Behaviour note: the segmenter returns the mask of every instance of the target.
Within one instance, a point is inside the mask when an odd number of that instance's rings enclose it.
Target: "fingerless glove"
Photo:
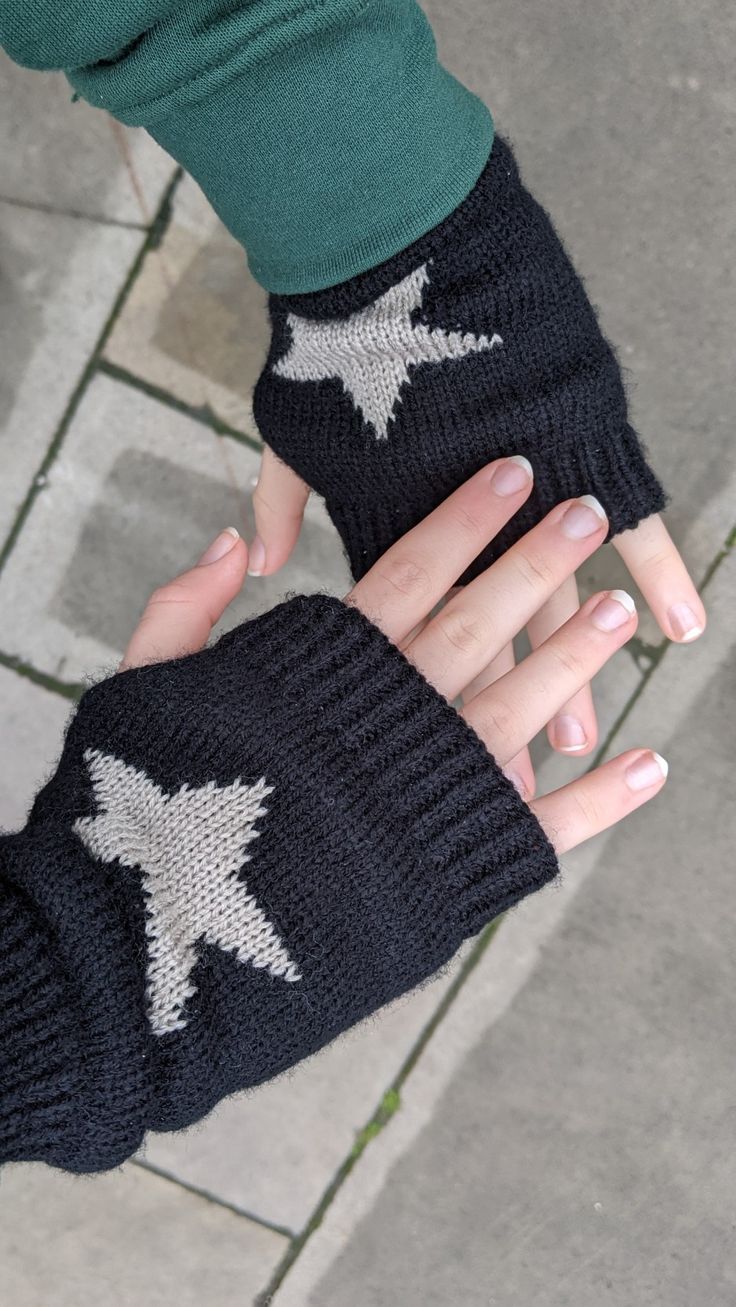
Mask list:
[[[37,798],[24,831],[0,838],[0,1160],[41,1160],[77,1173],[116,1166],[138,1148],[147,1130],[175,1130],[201,1118],[225,1095],[275,1076],[437,970],[486,922],[556,875],[556,858],[539,824],[472,731],[391,643],[356,610],[320,596],[294,599],[233,631],[203,653],[117,675],[86,692],[70,725],[58,770]]]
[[[323,497],[345,545],[354,577],[360,578],[387,548],[480,467],[501,455],[523,454],[533,463],[536,485],[527,504],[464,577],[475,576],[560,500],[585,493],[597,495],[608,513],[612,536],[664,507],[664,495],[630,426],[620,370],[584,290],[545,211],[523,187],[510,146],[496,136],[488,164],[470,195],[445,221],[394,258],[348,282],[314,294],[269,297],[273,333],[269,357],[254,394],[255,417],[265,443]]]

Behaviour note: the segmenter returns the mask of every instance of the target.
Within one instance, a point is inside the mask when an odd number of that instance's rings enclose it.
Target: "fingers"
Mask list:
[[[559,855],[564,853],[618,822],[657,794],[664,786],[668,769],[666,761],[653,751],[632,750],[608,762],[561,789],[533,801],[529,804]]]
[[[513,644],[509,643],[463,691],[462,700],[466,704],[492,684],[514,668],[516,664]],[[504,768],[505,773],[512,781],[522,798],[527,801],[534,795],[536,784],[532,762],[528,748],[524,747]]]
[[[440,600],[459,577],[526,500],[532,488],[532,470],[526,459],[516,456],[489,464],[468,480],[421,523],[392,546],[345,598],[357,607],[394,642],[400,644]]]
[[[593,750],[597,742],[598,730],[593,698],[590,686],[585,686],[565,704],[547,725],[547,733],[551,746],[560,752],[584,755]],[[532,648],[536,649],[577,612],[579,607],[579,598],[577,584],[574,576],[570,576],[528,622],[527,630]]]
[[[604,540],[608,523],[603,509],[594,498],[587,496],[560,504],[502,556],[500,560],[453,598],[404,651],[424,676],[448,699],[453,699],[528,622],[536,611]]]
[[[663,633],[671,640],[687,644],[703,634],[707,621],[705,610],[689,573],[660,516],[654,514],[639,524],[635,529],[621,533],[612,540],[614,545],[646,599]]]
[[[197,651],[205,645],[213,627],[241,588],[245,577],[248,558],[247,548],[235,528],[228,528],[216,537],[195,567],[156,590],[149,600],[142,617],[127,647],[120,670],[163,661]]]
[[[461,712],[503,768],[543,727],[551,716],[582,687],[635,631],[637,622],[633,600],[623,591],[612,591],[592,596],[574,617],[517,667],[480,694]]]
[[[248,573],[252,576],[268,576],[280,569],[290,556],[298,538],[310,490],[304,481],[290,468],[278,458],[268,446],[264,446],[258,482],[252,497],[257,533],[250,547]]]

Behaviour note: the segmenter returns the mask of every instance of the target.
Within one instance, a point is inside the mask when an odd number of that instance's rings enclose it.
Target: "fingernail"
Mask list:
[[[561,520],[561,526],[564,534],[569,538],[575,540],[586,538],[599,531],[602,524],[607,523],[607,517],[604,509],[597,499],[590,495],[586,495],[581,497],[567,509]]]
[[[198,566],[209,564],[217,561],[229,553],[239,538],[239,532],[233,527],[229,527],[218,534],[218,535],[198,561]]]
[[[649,752],[636,759],[625,771],[625,780],[629,789],[636,792],[649,788],[660,783],[662,779],[667,777],[668,771],[668,764],[665,759],[655,752]]]
[[[252,577],[261,577],[266,564],[266,552],[265,547],[260,537],[256,535],[253,540],[249,548],[248,575]]]
[[[491,478],[491,485],[495,493],[503,497],[511,496],[527,488],[533,477],[533,470],[529,461],[523,456],[516,455],[508,458],[497,467]]]
[[[598,603],[592,611],[590,615],[592,623],[597,629],[607,632],[613,631],[627,623],[636,611],[635,602],[629,594],[621,590],[613,590]]]
[[[521,777],[516,771],[507,769],[505,772],[506,777],[511,781],[521,798],[526,800],[527,792],[526,787]]]
[[[687,603],[681,602],[670,607],[668,615],[674,635],[680,641],[686,643],[697,639],[702,633],[704,628],[691,608]]]
[[[570,715],[565,714],[554,719],[550,728],[555,748],[564,752],[576,752],[585,747],[587,743],[587,737],[581,722]]]

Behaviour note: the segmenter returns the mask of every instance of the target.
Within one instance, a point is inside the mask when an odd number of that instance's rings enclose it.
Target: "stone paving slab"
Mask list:
[[[125,385],[100,374],[88,390],[0,580],[1,649],[62,680],[73,682],[113,668],[151,590],[197,559],[211,538],[228,523],[237,526],[248,539],[253,534],[250,493],[259,465],[259,454],[236,440],[217,436],[206,426]],[[290,563],[274,578],[250,580],[223,620],[222,630],[270,607],[288,592],[345,592],[350,581],[338,539],[316,497],[308,507],[305,528]]]
[[[0,156],[3,160],[0,197],[27,206],[36,205],[104,221],[148,225],[154,216],[164,189],[174,171],[174,163],[142,129],[125,129],[105,113],[81,101],[72,104],[72,91],[63,74],[34,72],[17,66],[0,50],[0,96],[4,109],[0,124]]]
[[[286,1238],[129,1163],[117,1171],[93,1177],[73,1177],[39,1164],[6,1165],[0,1181],[0,1262],[2,1266],[3,1302],[9,1307],[179,1307],[223,1307],[251,1303],[288,1246]]]
[[[367,1124],[450,984],[458,964],[458,958],[444,974],[356,1028],[286,1076],[220,1105],[208,1120],[181,1134],[149,1136],[141,1156],[158,1168],[254,1216],[297,1234],[303,1229],[338,1168],[351,1151],[360,1130]]]
[[[373,1307],[390,1302],[494,1307],[589,1307],[590,1303],[730,1307],[736,1291],[732,1214],[735,1185],[732,1073],[736,1044],[730,997],[734,986],[732,849],[736,835],[730,781],[736,698],[734,679],[736,557],[721,566],[709,589],[714,622],[694,661],[671,649],[649,683],[616,742],[616,751],[651,733],[664,733],[663,750],[672,765],[667,788],[653,805],[610,834],[566,858],[562,887],[536,896],[507,918],[404,1088],[401,1108],[367,1152],[273,1300],[274,1307]]]
[[[0,202],[0,261],[3,272],[0,327],[0,548],[6,537],[115,302],[116,296],[143,241],[142,232],[21,208]]]
[[[176,190],[170,222],[161,243],[147,254],[144,265],[107,345],[104,357],[138,377],[168,392],[192,406],[211,410],[220,420],[258,439],[252,414],[251,393],[266,357],[269,338],[265,291],[250,277],[243,250],[222,226],[196,183],[187,175]]]
[[[69,701],[36,685],[14,672],[0,666],[0,829],[13,830],[22,828],[35,794],[54,769],[60,754],[64,729],[73,707]]]

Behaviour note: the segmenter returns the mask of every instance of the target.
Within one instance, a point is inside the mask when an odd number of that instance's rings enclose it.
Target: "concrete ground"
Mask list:
[[[646,615],[637,640],[599,677],[598,698],[608,754],[639,743],[657,747],[672,764],[665,794],[624,826],[564,859],[562,882],[526,903],[466,952],[451,972],[276,1083],[230,1101],[185,1136],[151,1136],[140,1156],[105,1178],[69,1178],[39,1166],[8,1166],[0,1179],[1,1300],[10,1307],[214,1307],[272,1302],[277,1307],[734,1307],[736,1282],[734,845],[734,560],[727,546],[736,515],[733,370],[734,163],[733,12],[720,0],[585,5],[582,0],[523,0],[512,6],[470,0],[427,4],[447,63],[487,100],[516,147],[527,179],[553,211],[631,378],[634,416],[673,499],[667,520],[703,588],[712,624],[698,646],[666,649]],[[53,761],[81,679],[112,666],[149,590],[196,554],[222,524],[247,520],[259,449],[248,397],[264,353],[263,296],[196,188],[144,137],[71,100],[60,78],[22,72],[3,62],[0,205],[0,825],[16,826]],[[275,581],[254,583],[227,621],[268,606],[286,590],[344,587],[347,577],[334,533],[315,503],[294,561]],[[625,581],[616,557],[604,550],[583,572],[584,589]],[[573,768],[538,749],[542,789],[568,778]]]

